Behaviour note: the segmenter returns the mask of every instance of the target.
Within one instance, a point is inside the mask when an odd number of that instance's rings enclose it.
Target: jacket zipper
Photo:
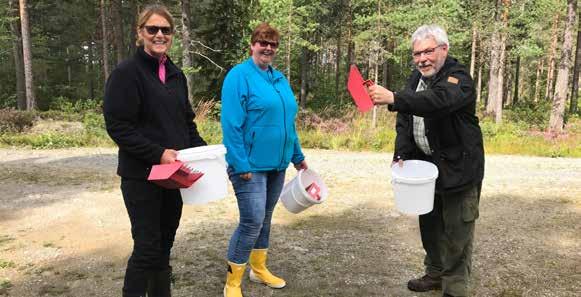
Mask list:
[[[248,156],[251,156],[254,142],[255,142],[255,131],[253,131],[252,134],[252,140],[250,144]]]
[[[283,122],[284,138],[283,149],[280,162],[279,163],[279,168],[282,167],[282,166],[284,159],[286,148],[287,133],[286,124],[286,108],[284,103],[284,99],[280,93],[280,92],[275,86],[273,81],[272,85],[275,90],[279,96],[282,105],[283,111]]]

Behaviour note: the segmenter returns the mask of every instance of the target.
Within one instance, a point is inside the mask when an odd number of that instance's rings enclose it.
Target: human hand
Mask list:
[[[175,162],[177,157],[177,151],[172,149],[165,149],[162,155],[160,160],[160,164],[167,164]]]
[[[404,160],[400,159],[396,161],[392,161],[392,165],[391,163],[392,166],[397,163],[401,169],[403,166],[403,161]]]
[[[379,85],[371,85],[373,86],[369,86],[369,94],[371,98],[375,105],[378,105],[393,104],[394,100],[394,93],[389,90]]]
[[[297,171],[301,170],[305,169],[304,170],[308,169],[308,166],[306,161],[304,160],[297,164],[294,164],[294,166]]]
[[[248,172],[240,174],[240,178],[244,179],[244,180],[248,181],[252,178],[252,174],[251,172]]]

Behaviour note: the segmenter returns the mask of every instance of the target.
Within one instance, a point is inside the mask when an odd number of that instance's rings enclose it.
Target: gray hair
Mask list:
[[[445,30],[441,27],[437,25],[434,24],[430,25],[424,25],[418,28],[412,35],[411,41],[412,47],[415,42],[420,40],[424,40],[430,38],[434,39],[438,45],[445,45],[449,48],[448,36]]]

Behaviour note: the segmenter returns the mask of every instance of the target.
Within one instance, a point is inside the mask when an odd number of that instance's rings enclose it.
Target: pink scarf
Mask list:
[[[166,77],[166,73],[165,62],[167,61],[167,57],[164,55],[159,59],[159,63],[158,74],[160,80],[164,85],[165,83]]]

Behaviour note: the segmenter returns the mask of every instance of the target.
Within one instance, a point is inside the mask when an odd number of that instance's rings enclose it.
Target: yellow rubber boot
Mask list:
[[[249,262],[251,269],[249,276],[251,281],[264,284],[272,288],[280,289],[286,286],[285,280],[274,275],[268,270],[266,266],[267,254],[267,249],[253,249],[250,255]]]
[[[228,268],[226,282],[224,289],[224,297],[243,297],[241,289],[241,284],[242,278],[245,272],[246,264],[239,264],[233,263],[228,261]]]

